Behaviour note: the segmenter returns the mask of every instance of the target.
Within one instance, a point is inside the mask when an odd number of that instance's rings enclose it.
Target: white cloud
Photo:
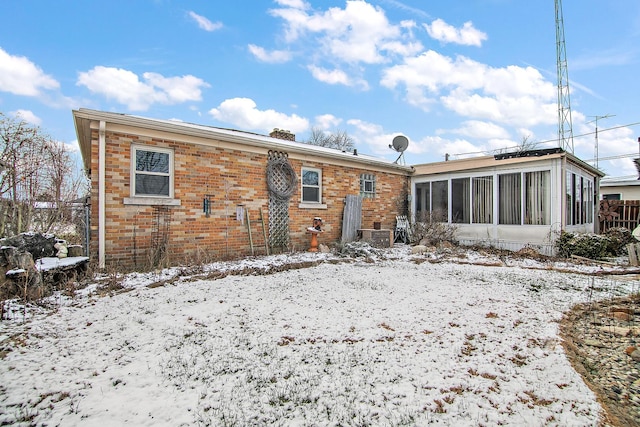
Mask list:
[[[223,24],[220,22],[212,22],[204,16],[199,15],[192,11],[189,11],[188,14],[198,25],[202,29],[206,31],[211,32],[215,31],[223,27]]]
[[[267,51],[263,48],[259,46],[253,44],[249,44],[248,47],[249,51],[259,60],[263,62],[270,63],[283,63],[287,62],[291,60],[292,56],[291,52],[284,50],[277,50]]]
[[[436,102],[441,102],[443,106],[465,117],[493,121],[497,123],[527,126],[543,123],[548,124],[553,123],[557,120],[556,91],[554,85],[544,79],[540,73],[532,67],[511,66],[500,68],[494,68],[462,56],[453,59],[431,50],[416,57],[406,58],[403,64],[390,67],[384,70],[381,85],[393,89],[401,85],[405,85],[407,102],[427,110]]]
[[[21,119],[27,122],[35,125],[40,126],[42,122],[42,119],[34,114],[31,110],[24,110],[20,109],[20,110],[13,111],[9,113],[13,117]]]
[[[80,149],[79,144],[77,139],[75,139],[69,143],[65,144],[67,150],[73,153],[79,153],[80,151]]]
[[[299,116],[295,114],[289,115],[271,109],[265,110],[258,110],[256,104],[252,99],[246,98],[232,98],[224,101],[216,108],[211,109],[209,112],[216,120],[233,124],[241,129],[251,129],[265,132],[269,132],[275,128],[286,129],[292,131],[293,133],[302,132],[309,128],[309,121],[305,118]]]
[[[490,122],[475,120],[470,120],[462,123],[462,127],[451,131],[451,133],[458,134],[477,139],[486,139],[509,138],[509,132],[502,127]]]
[[[339,69],[329,70],[312,65],[311,64],[308,68],[311,72],[314,78],[325,83],[334,85],[339,84],[352,87],[358,87],[363,90],[368,90],[369,86],[367,82],[361,79],[353,79],[348,76],[347,73]]]
[[[306,9],[310,6],[304,1],[302,0],[275,0],[276,3],[282,6],[297,9]]]
[[[399,135],[399,133],[390,133],[385,131],[383,127],[377,124],[364,121],[357,119],[353,119],[346,121],[349,125],[354,126],[355,130],[352,136],[358,143],[362,147],[366,146],[373,154],[381,156],[399,156],[393,149],[388,147],[392,143],[395,136]],[[411,143],[408,145],[411,147]]]
[[[464,23],[462,28],[456,28],[448,24],[441,19],[437,19],[431,22],[431,25],[425,23],[424,26],[430,36],[435,39],[444,43],[453,43],[471,46],[481,46],[483,41],[489,37],[484,33],[474,28],[472,22],[468,22]]]
[[[329,130],[334,128],[338,126],[343,120],[331,114],[325,114],[321,115],[315,117],[315,126],[316,126],[323,130]]]
[[[18,95],[27,96],[37,96],[41,94],[43,90],[59,89],[59,83],[52,77],[46,74],[36,65],[27,58],[22,56],[13,56],[0,48],[0,90]]]
[[[424,18],[430,18],[430,15],[426,12],[420,9],[409,6],[401,2],[394,0],[381,0],[385,3],[387,3],[394,7],[405,11],[412,15],[416,16],[420,16]]]
[[[285,20],[285,37],[287,42],[293,42],[306,34],[318,36],[310,42],[315,51],[319,52],[326,58],[352,63],[365,63],[372,64],[381,63],[387,60],[384,53],[400,55],[415,54],[422,49],[422,44],[411,39],[409,30],[413,27],[406,20],[399,25],[392,25],[388,20],[383,10],[364,1],[355,1],[351,0],[346,2],[345,8],[332,7],[323,12],[307,13],[304,8],[296,7],[288,7],[270,10],[270,14]]]
[[[201,89],[210,85],[196,77],[189,75],[178,77],[165,77],[156,73],[144,73],[142,82],[135,73],[124,69],[101,66],[97,66],[88,71],[79,73],[77,85],[84,86],[94,93],[103,95],[125,105],[132,111],[145,111],[153,104],[157,103],[170,105],[190,101],[201,101]]]
[[[429,152],[433,152],[438,153],[444,162],[448,153],[450,159],[457,159],[476,156],[483,155],[487,148],[480,144],[475,144],[465,139],[456,139],[452,140],[438,137],[427,137],[418,142],[420,145]]]

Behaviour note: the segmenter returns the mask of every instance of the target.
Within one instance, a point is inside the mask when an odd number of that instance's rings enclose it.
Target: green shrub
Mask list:
[[[592,259],[601,259],[609,255],[608,251],[610,239],[604,236],[586,233],[571,233],[563,231],[560,235],[555,244],[559,256],[568,258],[574,255]]]
[[[624,255],[627,253],[626,249],[626,245],[630,243],[637,243],[637,241],[630,230],[624,227],[609,228],[604,234],[608,240],[608,246],[607,251],[609,255],[614,256]]]

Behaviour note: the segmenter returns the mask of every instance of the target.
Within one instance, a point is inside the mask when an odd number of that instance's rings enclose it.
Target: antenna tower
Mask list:
[[[594,160],[594,165],[597,169],[598,167],[598,159],[599,155],[598,150],[598,120],[603,119],[610,118],[608,117],[613,117],[616,115],[606,114],[608,115],[598,116],[591,116],[589,117],[594,117],[594,120],[587,122],[587,124],[595,122],[595,139]]]
[[[561,0],[555,0],[556,45],[557,61],[557,92],[558,114],[558,138],[559,146],[566,151],[573,153],[574,149],[571,112],[569,83],[564,30],[564,25]]]

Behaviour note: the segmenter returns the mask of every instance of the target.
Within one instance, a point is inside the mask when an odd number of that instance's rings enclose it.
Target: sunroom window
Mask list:
[[[567,170],[565,183],[566,189],[566,225],[576,225],[594,222],[594,181]]]
[[[550,203],[550,171],[526,172],[525,175],[525,224],[540,225],[549,225],[551,220]]]
[[[507,174],[499,175],[498,179],[499,207],[499,224],[512,225],[517,225],[521,224],[521,173],[513,173],[511,174]]]
[[[451,206],[452,210],[451,221],[454,223],[469,223],[471,215],[470,208],[470,178],[460,178],[458,179],[452,179],[452,186],[451,193],[452,199]]]
[[[443,221],[447,222],[448,214],[448,205],[449,207],[448,198],[449,194],[448,187],[449,181],[446,180],[442,181],[435,181],[431,183],[432,187],[431,213],[432,220],[439,221]]]
[[[473,213],[472,222],[480,224],[493,224],[493,176],[484,176],[482,177],[476,177],[472,178],[472,193]]]

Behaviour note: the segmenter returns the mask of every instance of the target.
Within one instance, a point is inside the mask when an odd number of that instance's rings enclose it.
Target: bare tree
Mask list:
[[[524,152],[532,150],[537,146],[537,143],[529,139],[531,135],[527,135],[522,137],[522,140],[520,144],[517,149],[518,152]]]
[[[354,141],[352,137],[348,135],[346,131],[342,130],[338,130],[335,132],[326,132],[317,127],[312,127],[311,130],[310,136],[306,143],[313,145],[324,147],[337,149],[343,151],[353,151],[354,147]]]
[[[77,198],[86,183],[75,171],[70,151],[63,144],[54,140],[39,128],[17,118],[12,118],[0,113],[0,163],[4,166],[0,172],[0,236],[12,235],[27,231],[50,232],[56,222],[63,219],[71,202]]]

